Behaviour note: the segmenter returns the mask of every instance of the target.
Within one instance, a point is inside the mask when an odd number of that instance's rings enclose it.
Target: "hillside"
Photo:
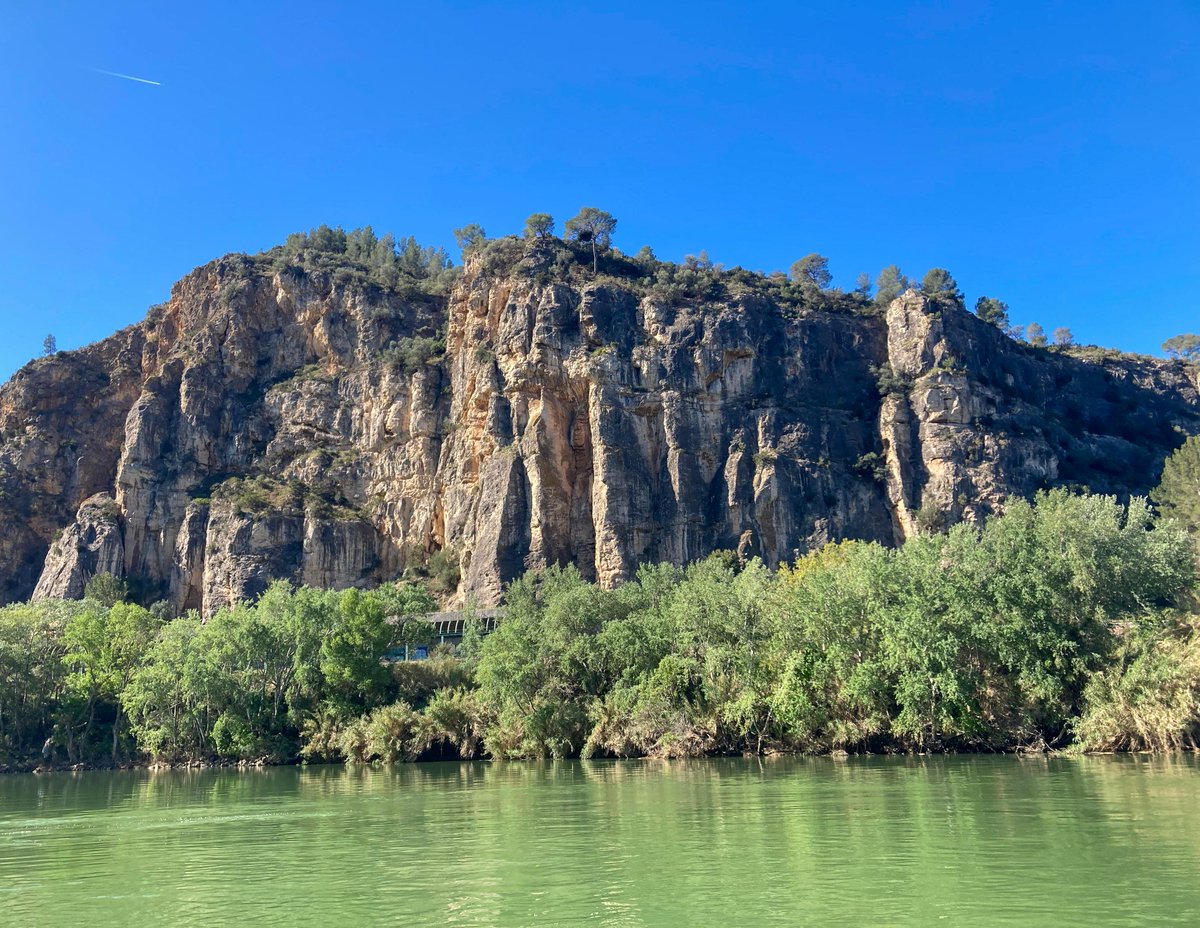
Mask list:
[[[141,599],[209,613],[282,577],[322,587],[368,586],[406,575],[428,577],[448,601],[496,602],[504,584],[528,567],[570,563],[607,586],[625,579],[644,561],[686,562],[725,547],[774,564],[841,537],[896,543],[919,532],[997,512],[1008,497],[1060,485],[1128,496],[1155,485],[1165,456],[1200,427],[1196,366],[1109,353],[1077,354],[1023,345],[956,306],[909,290],[883,309],[854,294],[800,292],[780,278],[604,254],[594,274],[591,251],[553,239],[499,239],[471,249],[457,276],[440,254],[409,247],[398,254],[294,239],[259,256],[230,255],[190,272],[143,321],[95,345],[31,362],[0,390],[0,601],[77,596],[96,571],[123,574]]]

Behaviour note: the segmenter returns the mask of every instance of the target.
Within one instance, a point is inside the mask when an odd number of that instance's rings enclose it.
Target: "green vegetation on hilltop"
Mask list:
[[[936,305],[965,309],[963,294],[953,276],[945,268],[931,268],[918,284],[893,264],[880,271],[873,290],[870,275],[860,274],[854,290],[833,287],[828,258],[813,252],[795,261],[788,272],[767,273],[713,263],[704,249],[678,263],[659,260],[648,246],[629,256],[612,245],[618,220],[609,213],[593,207],[585,207],[565,223],[563,238],[554,236],[555,219],[548,213],[533,213],[526,220],[521,234],[489,238],[481,225],[471,223],[453,232],[464,256],[478,260],[484,273],[496,275],[522,274],[542,283],[562,282],[582,286],[592,283],[609,284],[667,304],[689,301],[715,302],[756,296],[774,302],[788,312],[820,310],[877,314],[909,288],[917,288]],[[995,298],[981,297],[975,312],[1011,337],[1042,348],[1049,344],[1036,323],[1030,324],[1031,338],[1025,328],[1009,326],[1007,305]],[[1074,341],[1068,329],[1056,329],[1054,344],[1065,347]]]
[[[473,243],[470,250],[486,274],[523,276],[542,284],[560,282],[582,287],[593,284],[615,286],[669,305],[689,301],[712,302],[755,297],[770,300],[788,311],[811,310],[875,313],[879,309],[867,294],[824,287],[811,277],[792,278],[782,273],[768,275],[738,267],[730,269],[712,262],[702,250],[698,256],[688,255],[681,264],[659,260],[648,247],[631,256],[609,246],[592,245],[608,239],[582,237],[559,239],[548,233],[531,233],[522,238],[509,236]]]
[[[587,206],[565,223],[562,238],[556,236],[554,216],[535,212],[526,219],[521,234],[489,238],[481,224],[470,223],[452,231],[464,257],[478,257],[486,274],[520,274],[544,284],[559,282],[580,286],[595,283],[614,285],[665,303],[722,301],[755,295],[773,301],[787,312],[815,310],[878,314],[908,289],[916,289],[936,304],[965,308],[963,293],[948,269],[931,268],[918,283],[893,264],[882,269],[873,283],[869,274],[859,273],[854,290],[833,287],[828,258],[813,252],[794,262],[789,271],[766,272],[714,263],[703,249],[679,262],[660,260],[648,245],[630,255],[613,246],[617,219],[605,211]],[[247,271],[256,264],[281,271],[328,274],[337,282],[382,287],[405,299],[446,295],[462,273],[443,247],[420,245],[413,236],[377,235],[371,226],[350,230],[323,225],[287,236],[285,242],[252,256],[237,256]],[[975,314],[1013,339],[1038,348],[1056,347],[1082,359],[1095,360],[1124,353],[1095,346],[1076,346],[1071,329],[1059,326],[1048,337],[1039,322],[1011,326],[1008,303],[983,295],[975,303]],[[395,337],[384,350],[387,361],[409,374],[444,351],[444,338],[421,333],[411,338]],[[1200,335],[1184,334],[1167,340],[1161,348],[1168,357],[1191,361],[1200,360]],[[251,287],[245,273],[235,273],[222,287],[219,298],[227,304]],[[58,351],[54,335],[46,336],[42,353],[48,357]]]
[[[574,284],[607,283],[668,304],[689,301],[720,301],[752,295],[771,300],[788,312],[814,310],[876,314],[909,288],[916,288],[936,304],[965,308],[962,291],[948,269],[932,268],[919,282],[909,278],[894,264],[882,269],[873,287],[869,275],[861,274],[853,291],[834,287],[827,257],[812,252],[794,263],[788,273],[755,271],[713,263],[704,250],[677,263],[659,260],[648,246],[629,256],[612,245],[618,219],[603,210],[587,206],[565,223],[562,238],[555,237],[555,219],[548,213],[530,214],[520,234],[489,238],[483,227],[473,222],[453,231],[464,257],[476,257],[487,274],[529,276],[542,283],[561,282]],[[290,268],[330,274],[336,279],[377,285],[409,297],[446,294],[461,273],[443,248],[419,245],[413,237],[377,236],[370,226],[350,231],[325,225],[289,235],[285,243],[255,256],[281,271]],[[1052,343],[1037,322],[1024,326],[1009,325],[1009,306],[996,298],[980,297],[974,312],[1014,339],[1038,348]],[[410,374],[441,354],[444,344],[422,338],[410,345],[400,338],[386,349],[386,360]],[[1179,336],[1163,346],[1171,357],[1195,357],[1195,336]],[[1063,349],[1074,345],[1070,330],[1059,326],[1054,333],[1053,344]],[[242,279],[228,281],[222,297],[228,301],[246,284]]]
[[[289,235],[284,243],[257,256],[269,260],[279,270],[294,266],[309,271],[327,272],[393,289],[414,293],[439,294],[447,292],[456,279],[458,271],[443,248],[420,245],[412,236],[398,239],[390,233],[378,237],[370,226],[347,232],[341,228],[322,225],[307,232],[299,232]]]

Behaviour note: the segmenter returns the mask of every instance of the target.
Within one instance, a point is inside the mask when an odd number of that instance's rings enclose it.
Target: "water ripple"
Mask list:
[[[1200,808],[1196,759],[1095,758],[1024,761],[1009,757],[910,759],[728,759],[694,762],[423,765],[361,770],[322,768],[251,771],[130,772],[0,777],[0,924],[65,924],[86,917],[90,928],[124,925],[294,924],[299,919],[342,923],[478,926],[665,926],[718,924],[1027,926],[1200,924]]]

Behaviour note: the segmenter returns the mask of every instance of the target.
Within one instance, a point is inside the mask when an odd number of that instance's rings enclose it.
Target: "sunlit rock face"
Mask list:
[[[664,300],[618,278],[556,275],[533,247],[503,268],[470,258],[451,294],[430,296],[378,286],[353,275],[275,267],[261,260],[232,255],[193,271],[142,322],[90,347],[32,362],[0,390],[0,598],[76,597],[98,571],[124,575],[141,596],[204,612],[260,593],[273,578],[330,587],[368,586],[428,571],[431,557],[458,567],[453,601],[497,602],[505,583],[529,568],[568,563],[607,586],[627,579],[643,561],[684,563],[722,548],[776,564],[834,539],[857,538],[895,544],[929,526],[979,520],[1041,487],[1069,485],[1124,495],[1144,493],[1156,483],[1164,457],[1200,425],[1196,369],[1183,363],[1098,353],[1095,360],[1021,345],[963,311],[909,291],[879,312],[782,307],[763,289],[728,287],[720,298]],[[446,350],[400,359],[395,346],[441,337]]]

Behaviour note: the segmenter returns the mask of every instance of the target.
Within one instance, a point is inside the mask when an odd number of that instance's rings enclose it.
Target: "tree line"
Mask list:
[[[459,273],[444,248],[420,245],[414,237],[378,236],[370,226],[348,231],[322,224],[310,231],[290,234],[284,244],[258,255],[280,270],[292,267],[336,273],[416,295],[446,293]],[[884,268],[875,279],[863,272],[850,292],[834,287],[827,257],[812,252],[793,263],[788,272],[762,273],[736,268],[729,273],[741,280],[755,277],[781,288],[781,296],[799,303],[828,309],[847,297],[854,306],[882,309],[911,287],[933,300],[966,309],[963,292],[946,268],[931,268],[919,282],[906,276],[896,264]],[[625,258],[612,247],[617,220],[611,213],[594,207],[584,207],[564,225],[563,239],[557,239],[555,217],[539,211],[526,218],[520,239],[527,244],[561,241],[583,249],[591,259],[593,278],[600,274],[600,259],[611,254]],[[662,298],[700,298],[712,292],[725,267],[710,260],[706,251],[686,256],[681,266],[659,261],[647,245],[624,261],[626,271],[632,268],[652,277],[651,293]],[[1037,321],[1024,326],[1011,324],[1009,305],[996,297],[980,296],[973,307],[976,315],[1014,339],[1036,347],[1071,347],[1076,339],[1068,327],[1056,327],[1050,336]],[[482,225],[471,223],[454,230],[455,240],[465,256],[519,240],[512,236],[490,241]],[[1192,361],[1200,360],[1200,335],[1182,334],[1164,341],[1161,349],[1170,358]],[[52,356],[58,352],[56,336],[48,333],[43,343],[43,356]],[[569,268],[559,255],[554,268],[561,274]]]
[[[390,649],[427,640],[430,626],[418,617],[436,607],[426,589],[410,584],[336,592],[274,584],[258,601],[222,610],[207,623],[192,615],[174,620],[124,600],[120,582],[97,577],[83,601],[21,604],[0,609],[0,762],[8,765],[204,761],[353,761],[486,757],[693,756],[712,753],[1059,749],[1171,749],[1196,746],[1200,730],[1200,620],[1197,616],[1194,532],[1200,523],[1200,438],[1192,438],[1169,461],[1155,498],[1160,518],[1148,503],[1050,490],[984,523],[925,533],[894,549],[851,540],[832,544],[775,570],[724,551],[686,567],[647,565],[615,589],[603,589],[570,565],[528,574],[506,589],[503,620],[489,636],[472,620],[460,649],[418,662],[386,663]]]
[[[788,284],[790,297],[808,305],[823,306],[847,297],[882,310],[905,291],[913,287],[933,301],[966,309],[963,293],[951,273],[945,268],[931,268],[920,281],[907,277],[896,264],[884,268],[873,282],[869,274],[861,273],[850,293],[833,286],[828,257],[813,252],[794,262],[787,273],[758,274],[764,281]],[[719,277],[727,269],[711,260],[705,250],[685,257],[681,266],[661,264],[647,246],[632,256],[632,262],[649,270],[655,278],[652,291],[661,297],[704,297],[712,282],[703,278]],[[585,207],[565,224],[563,241],[584,246],[590,253],[593,277],[599,273],[599,257],[613,252],[612,239],[618,222],[612,214],[594,207]],[[1008,304],[994,297],[982,296],[975,303],[975,314],[985,321],[998,327],[1010,337],[1037,347],[1074,345],[1074,335],[1068,327],[1057,327],[1050,337],[1037,322],[1024,326],[1011,325]],[[464,255],[488,251],[490,245],[517,240],[512,237],[489,241],[485,228],[474,222],[455,230],[455,238]],[[554,241],[556,224],[553,215],[539,211],[526,218],[521,237],[525,243],[544,243]],[[739,267],[733,273],[749,274]]]

